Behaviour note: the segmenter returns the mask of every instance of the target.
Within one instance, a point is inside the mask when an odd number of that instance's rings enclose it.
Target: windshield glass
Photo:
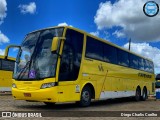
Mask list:
[[[51,46],[53,38],[54,37],[61,37],[63,33],[63,28],[56,28],[52,29],[48,29],[32,33],[27,35],[21,46],[21,49],[20,49],[16,59],[16,63],[14,71],[14,76],[13,74],[14,79],[19,80],[36,80],[43,79],[49,77],[54,77],[55,75],[56,65],[57,59],[57,55],[52,53],[51,50]]]

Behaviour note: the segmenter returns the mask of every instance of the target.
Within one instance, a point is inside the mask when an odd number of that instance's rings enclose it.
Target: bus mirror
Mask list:
[[[8,57],[9,49],[12,48],[16,48],[21,49],[21,46],[15,45],[10,45],[6,47],[4,57],[6,60]]]
[[[54,52],[56,52],[58,50],[61,40],[64,40],[66,38],[58,37],[54,37],[52,41],[51,51]]]
[[[156,80],[160,80],[160,74],[157,74],[156,76]]]

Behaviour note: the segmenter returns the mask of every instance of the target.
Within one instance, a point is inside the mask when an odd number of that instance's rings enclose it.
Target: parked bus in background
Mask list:
[[[11,91],[12,83],[12,76],[14,68],[15,62],[15,58],[8,57],[10,58],[6,59],[5,58],[5,57],[1,55],[0,56],[0,89],[1,93],[3,90],[3,92],[8,91],[6,92]]]
[[[68,102],[75,101],[82,106],[89,106],[91,102],[91,99],[98,100],[114,98],[128,97],[132,97],[134,96],[137,101],[142,100],[146,100],[148,95],[154,94],[154,83],[155,79],[153,62],[150,60],[125,49],[80,30],[72,27],[65,26],[61,27],[56,27],[39,30],[28,34],[27,35],[22,43],[17,56],[16,61],[13,78],[12,91],[13,97],[18,100],[37,101],[41,101],[48,105],[53,104],[57,102]]]

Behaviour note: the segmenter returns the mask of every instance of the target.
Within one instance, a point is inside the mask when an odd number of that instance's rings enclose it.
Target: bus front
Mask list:
[[[55,28],[51,28],[33,32],[27,35],[21,45],[21,50],[20,48],[17,57],[13,76],[12,93],[12,94],[15,99],[33,101],[53,102],[57,102],[57,82],[55,77],[56,75],[56,70],[57,66],[58,56],[57,54],[52,52],[51,49],[54,36],[55,37],[62,37],[63,35],[64,27],[59,27]]]

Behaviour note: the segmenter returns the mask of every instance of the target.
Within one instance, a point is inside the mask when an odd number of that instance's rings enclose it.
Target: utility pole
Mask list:
[[[130,52],[131,44],[131,37],[129,40],[129,50]]]

